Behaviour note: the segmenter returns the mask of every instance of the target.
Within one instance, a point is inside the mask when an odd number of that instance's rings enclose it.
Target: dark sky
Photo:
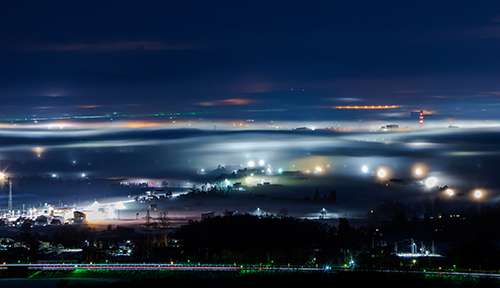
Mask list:
[[[102,115],[110,113],[163,113],[206,112],[202,117],[223,118],[320,120],[380,117],[408,117],[410,111],[421,110],[443,117],[466,118],[494,118],[498,114],[500,99],[500,1],[181,1],[124,1],[1,1],[0,6],[0,78],[1,118],[16,117],[73,115]],[[397,105],[402,107],[382,110],[340,110],[333,107],[347,105]]]

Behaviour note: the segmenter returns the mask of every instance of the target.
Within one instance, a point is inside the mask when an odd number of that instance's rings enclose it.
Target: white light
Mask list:
[[[230,181],[227,179],[225,179],[225,183],[227,187],[228,186],[230,185]]]
[[[474,194],[476,198],[480,198],[482,196],[482,192],[478,190],[476,190]]]
[[[124,202],[119,201],[121,202],[116,203],[114,208],[117,210],[125,209],[126,208],[123,203]]]
[[[249,167],[254,167],[255,165],[256,164],[252,161],[249,161],[248,164]]]
[[[417,175],[421,175],[422,174],[422,170],[418,168],[415,170],[415,174]]]
[[[386,176],[386,173],[384,169],[379,169],[377,173],[378,177],[383,178]]]
[[[362,172],[365,173],[369,172],[368,171],[368,167],[367,166],[363,166],[362,168]]]
[[[454,191],[450,189],[447,189],[446,192],[448,195],[453,196],[454,195]]]
[[[318,172],[322,172],[324,170],[320,167],[316,167],[316,171]]]
[[[280,173],[284,172],[283,171],[281,168],[277,171]]]
[[[438,180],[434,177],[431,177],[427,179],[425,183],[425,185],[429,188],[434,187],[436,185],[437,181]]]
[[[264,166],[265,162],[264,160],[260,160],[259,163],[260,166]]]

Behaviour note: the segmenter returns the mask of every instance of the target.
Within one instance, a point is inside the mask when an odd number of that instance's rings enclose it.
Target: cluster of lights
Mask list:
[[[202,112],[171,113],[163,113],[141,114],[124,114],[102,115],[76,116],[70,116],[48,117],[43,117],[21,118],[8,118],[0,119],[0,122],[15,122],[36,121],[47,121],[56,120],[89,119],[104,119],[121,118],[144,117],[152,117],[171,116],[175,116],[194,115],[205,114],[209,112],[200,111]]]
[[[436,187],[438,180],[436,177],[430,177],[425,180],[425,186],[428,188]],[[377,177],[381,179],[386,178],[388,175],[388,171],[387,173],[386,168],[379,168],[377,171]],[[415,176],[420,177],[424,175],[424,172],[422,168],[417,168],[413,171]],[[474,197],[478,199],[482,197],[483,193],[479,190],[474,191]],[[455,195],[455,192],[451,189],[447,189],[446,188],[445,193],[451,196]],[[363,173],[367,173],[368,171],[368,167],[363,165],[361,169]]]
[[[376,106],[336,106],[333,108],[338,109],[391,109],[398,108],[401,106],[395,105],[380,105]]]

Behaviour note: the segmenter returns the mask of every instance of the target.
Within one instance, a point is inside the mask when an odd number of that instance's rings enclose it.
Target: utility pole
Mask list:
[[[157,204],[151,204],[146,207],[146,252],[145,250],[146,256],[146,260],[149,261],[150,251],[150,243],[151,221],[150,210],[152,209],[156,210],[157,206]]]

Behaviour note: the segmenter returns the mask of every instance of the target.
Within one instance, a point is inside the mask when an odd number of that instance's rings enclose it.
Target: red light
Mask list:
[[[423,119],[420,119],[419,123],[420,121],[420,124],[423,124]]]

